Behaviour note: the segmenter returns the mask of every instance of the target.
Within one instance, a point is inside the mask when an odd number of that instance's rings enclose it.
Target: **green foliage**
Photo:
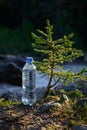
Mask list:
[[[87,113],[87,101],[86,104],[85,102],[83,106],[79,106],[77,109],[77,112],[80,120],[83,120],[87,122],[87,115],[86,117]]]
[[[43,103],[56,102],[58,102],[60,100],[60,96],[59,98],[56,94],[55,96],[49,96],[43,99],[42,102]]]
[[[31,45],[32,39],[30,34],[32,30],[33,32],[34,30],[34,28],[32,24],[26,21],[24,21],[20,27],[16,29],[13,30],[8,28],[0,28],[0,53],[9,54],[7,53],[16,54],[23,53],[32,51],[32,47]]]
[[[17,102],[9,100],[5,100],[2,98],[0,98],[0,106],[3,106],[1,107],[6,106],[4,107],[9,106],[16,104],[19,105],[23,104],[21,102]]]
[[[34,62],[36,63],[39,70],[48,75],[49,79],[47,87],[48,94],[50,88],[54,86],[59,82],[64,83],[68,83],[66,84],[73,82],[78,79],[81,78],[83,80],[87,80],[87,77],[82,73],[87,72],[87,68],[81,70],[81,72],[76,73],[72,72],[72,70],[65,71],[62,66],[63,63],[66,62],[71,62],[75,59],[83,55],[81,50],[74,48],[73,47],[74,42],[70,39],[74,36],[73,35],[72,33],[66,36],[65,37],[65,34],[63,38],[56,39],[58,40],[53,40],[53,26],[51,25],[49,20],[47,20],[47,26],[45,27],[46,31],[47,32],[43,32],[42,30],[37,29],[38,34],[32,33],[32,36],[35,41],[32,45],[33,45],[35,51],[41,54],[41,53],[44,54],[44,57],[42,61]],[[52,85],[52,80],[54,80],[54,82]]]
[[[76,107],[75,110],[76,108],[76,113],[79,113],[77,115],[79,119],[79,121],[83,123],[86,122],[87,124],[87,102],[85,101],[84,103],[83,101],[81,105],[79,102],[79,105],[77,101]]]
[[[71,102],[75,102],[83,97],[84,97],[83,93],[77,89],[69,92],[66,92],[66,95],[73,101]]]
[[[65,93],[64,89],[62,89],[58,90],[58,93],[61,94],[65,94],[66,92]]]

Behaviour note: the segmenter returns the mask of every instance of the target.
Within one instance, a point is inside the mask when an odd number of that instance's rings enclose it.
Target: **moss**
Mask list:
[[[55,95],[57,96],[48,96],[42,100],[43,103],[54,102],[56,102],[60,100],[59,96]]]
[[[70,123],[71,126],[74,126],[76,124],[75,120],[71,120]]]
[[[56,96],[56,94],[55,90],[51,89],[49,93],[49,95],[54,96]]]
[[[61,94],[67,93],[63,90],[65,89],[60,89],[58,92]]]
[[[0,106],[8,106],[16,104],[20,106],[22,103],[21,102],[17,102],[9,100],[4,100],[2,97],[0,100]]]

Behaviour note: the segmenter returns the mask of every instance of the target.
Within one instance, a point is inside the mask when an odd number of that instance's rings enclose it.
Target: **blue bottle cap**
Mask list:
[[[33,58],[31,57],[26,57],[26,63],[32,63],[33,62]]]

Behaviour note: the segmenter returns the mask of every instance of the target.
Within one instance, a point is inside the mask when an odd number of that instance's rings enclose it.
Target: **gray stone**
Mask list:
[[[46,87],[41,87],[43,88],[36,88],[36,93],[37,99],[38,101],[42,99],[46,91]]]
[[[58,102],[49,102],[47,103],[44,105],[43,104],[42,110],[43,112],[47,112],[51,110],[52,109],[57,108],[55,109],[60,108],[63,106]]]
[[[71,129],[74,130],[87,130],[87,125],[78,125],[76,126],[75,126]]]
[[[87,52],[85,52],[84,55],[84,62],[87,62]]]
[[[22,82],[21,78],[22,74],[22,72],[20,68],[13,62],[8,62],[10,63],[0,63],[0,82],[5,82],[15,85],[20,86]]]
[[[22,57],[13,55],[0,55],[0,61],[4,63],[14,62],[17,66],[22,67],[23,67],[23,66],[25,63],[25,61]]]
[[[1,96],[1,98],[3,98],[5,100],[15,101],[19,101],[18,97],[20,97],[14,93],[8,92],[10,93],[6,93]]]
[[[70,84],[71,85],[65,86],[61,86],[63,85],[55,87],[55,91],[59,92],[57,91],[62,89],[66,92],[68,92],[73,91],[77,89],[82,92],[86,97],[87,95],[87,82],[80,80],[78,82]]]
[[[1,84],[0,85],[0,98],[4,98],[6,99],[4,100],[9,99],[13,101],[21,101],[22,95],[22,91],[23,93],[22,87],[18,86],[10,85],[12,84],[3,83]],[[41,88],[36,88],[36,96],[38,101],[41,100],[45,93],[46,89],[45,87]]]
[[[62,94],[60,99],[60,103],[68,103],[69,102],[69,98],[66,96],[68,95]]]
[[[22,77],[22,69],[25,63],[25,60],[19,56],[9,55],[0,55],[0,82],[5,82],[9,83],[13,85],[21,86],[22,82],[21,75]]]

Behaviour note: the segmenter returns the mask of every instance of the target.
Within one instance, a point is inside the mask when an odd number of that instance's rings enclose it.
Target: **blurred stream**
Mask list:
[[[0,96],[5,93],[9,92],[18,93],[20,92],[21,95],[22,91],[22,87],[20,86],[14,86],[7,83],[1,83],[0,86]],[[73,72],[77,72],[81,70],[83,67],[87,67],[87,63],[85,63],[79,62],[81,63],[77,62],[76,63],[72,63],[64,64],[63,66],[65,70],[73,69],[72,70]],[[48,77],[47,76],[43,77],[43,74],[42,74],[37,71],[36,76],[36,88],[46,87],[46,86],[48,82]]]

